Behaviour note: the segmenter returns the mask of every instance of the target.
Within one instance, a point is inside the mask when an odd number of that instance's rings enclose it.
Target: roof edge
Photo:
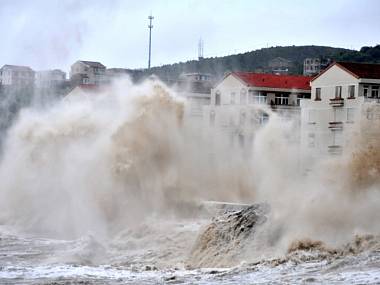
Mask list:
[[[339,63],[341,62],[334,62],[331,64],[325,69],[317,75],[310,80],[310,83],[314,81],[330,69],[335,65],[339,67],[346,72],[358,79],[361,77],[346,68]]]

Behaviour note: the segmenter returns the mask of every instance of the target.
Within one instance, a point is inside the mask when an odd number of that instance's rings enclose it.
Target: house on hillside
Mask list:
[[[71,66],[70,75],[70,80],[73,86],[77,86],[83,84],[89,84],[100,85],[108,83],[108,79],[106,75],[106,67],[99,62],[85,61],[80,60],[76,62]]]
[[[304,60],[303,67],[303,75],[307,76],[311,76],[315,75],[319,73],[330,65],[331,61],[330,59],[312,58],[307,58]]]
[[[268,72],[279,75],[284,75],[288,74],[290,69],[294,66],[292,62],[292,61],[286,59],[281,57],[276,57],[268,62],[268,66],[269,68]]]
[[[378,139],[379,131],[377,128],[380,126],[374,122],[380,123],[380,64],[368,64],[345,62],[335,62],[311,81],[311,100],[301,101],[301,147],[304,153],[309,153],[309,159],[330,155],[341,154],[344,150],[352,142],[352,138],[359,132],[368,131],[373,126],[376,135],[372,138]]]
[[[30,67],[26,66],[8,65],[4,65],[0,70],[0,81],[1,85],[11,87],[32,87],[34,86],[35,78],[35,73]]]
[[[245,72],[233,72],[228,74],[217,84],[211,90],[211,105],[203,107],[203,125],[217,133],[229,135],[232,145],[238,141],[240,145],[244,145],[247,140],[250,141],[253,137],[254,131],[268,120],[269,113],[273,111],[287,119],[298,121],[300,114],[300,100],[310,98],[310,77],[268,74]]]

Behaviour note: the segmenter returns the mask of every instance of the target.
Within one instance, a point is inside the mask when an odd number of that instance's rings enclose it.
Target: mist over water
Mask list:
[[[45,110],[31,108],[22,110],[17,121],[10,130],[6,140],[0,170],[2,185],[1,198],[2,220],[17,224],[30,230],[59,237],[79,236],[89,230],[104,235],[113,230],[115,226],[141,219],[154,213],[161,213],[186,203],[197,202],[209,199],[237,201],[243,197],[253,196],[253,186],[242,189],[242,184],[248,183],[242,175],[249,166],[249,161],[235,155],[226,149],[222,149],[210,159],[210,144],[200,136],[201,131],[184,122],[183,113],[185,103],[166,87],[157,81],[147,81],[139,86],[132,85],[128,79],[116,83],[104,92],[68,97]]]
[[[127,248],[126,253],[137,248],[162,248],[159,259],[164,261],[165,266],[175,266],[181,260],[186,260],[201,223],[191,229],[168,222],[198,216],[200,202],[209,200],[246,203],[267,203],[271,209],[263,229],[251,242],[251,251],[239,252],[231,250],[233,258],[208,259],[202,256],[202,260],[192,259],[193,264],[204,264],[210,266],[233,266],[242,261],[250,261],[284,255],[295,242],[306,240],[320,241],[331,247],[338,247],[352,240],[355,235],[380,233],[379,146],[364,133],[353,141],[351,148],[342,156],[318,161],[307,175],[299,167],[303,156],[296,141],[297,124],[271,113],[268,123],[256,131],[252,145],[248,151],[217,139],[210,130],[206,130],[198,123],[185,116],[186,101],[154,78],[135,86],[128,78],[115,82],[106,89],[91,93],[76,94],[58,101],[48,108],[27,108],[22,110],[8,133],[4,144],[0,167],[0,224],[13,226],[37,236],[61,239],[75,239],[90,235],[95,238],[90,244],[103,254],[95,255],[98,264],[117,258],[103,253],[106,249],[96,243],[107,239],[107,244],[116,246],[118,252]],[[135,260],[147,259],[145,255],[136,252]]]

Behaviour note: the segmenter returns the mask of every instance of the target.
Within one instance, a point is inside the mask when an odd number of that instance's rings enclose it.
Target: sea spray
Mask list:
[[[166,86],[156,80],[149,80],[140,85],[133,85],[129,80],[122,80],[99,92],[73,95],[44,110],[30,108],[22,111],[17,121],[10,130],[4,146],[4,153],[0,167],[1,189],[0,193],[1,219],[3,223],[14,224],[30,232],[62,238],[72,238],[90,234],[102,239],[111,239],[122,232],[138,231],[143,223],[149,227],[149,219],[155,216],[154,223],[160,224],[169,218],[176,220],[185,212],[193,214],[199,210],[196,204],[203,200],[231,201],[248,203],[267,202],[271,208],[263,233],[255,237],[247,236],[251,250],[245,251],[241,258],[246,261],[255,260],[266,252],[284,255],[294,240],[310,239],[324,242],[329,246],[339,245],[351,239],[355,234],[379,232],[379,186],[376,179],[369,184],[361,183],[360,191],[347,191],[347,182],[355,168],[359,156],[346,156],[319,161],[307,176],[302,175],[299,166],[299,151],[297,143],[297,124],[285,120],[271,112],[269,122],[256,132],[249,156],[236,147],[232,148],[224,141],[213,140],[211,131],[204,136],[199,135],[200,129],[185,123],[184,110],[187,103],[180,99]],[[150,239],[158,235],[165,236],[166,230],[155,227],[144,239]],[[359,181],[371,179],[371,171],[365,171]],[[237,264],[240,256],[235,255],[232,263],[225,259],[225,264]],[[181,249],[182,256],[177,256],[175,260],[187,258],[186,251]],[[376,159],[368,168],[373,169],[377,164]],[[162,247],[170,248],[169,243],[160,243]],[[158,252],[168,252],[162,248],[157,248]],[[165,259],[158,254],[154,258]]]
[[[129,224],[139,223],[146,217],[173,209],[180,213],[184,203],[191,203],[209,199],[220,200],[241,200],[242,194],[235,191],[244,179],[239,168],[250,163],[223,148],[211,162],[208,158],[209,146],[207,140],[199,140],[199,135],[192,132],[195,128],[186,128],[183,122],[183,100],[177,99],[174,93],[157,80],[149,80],[138,86],[132,84],[127,80],[122,80],[102,91],[83,94],[73,94],[46,110],[26,109],[21,112],[18,120],[10,130],[4,148],[4,154],[0,167],[0,177],[2,184],[0,195],[2,221],[18,225],[27,230],[58,237],[75,237],[91,232],[102,237],[122,229]],[[246,187],[245,197],[250,196],[251,187]]]

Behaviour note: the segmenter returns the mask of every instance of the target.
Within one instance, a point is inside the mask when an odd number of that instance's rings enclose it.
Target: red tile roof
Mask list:
[[[311,77],[305,76],[283,75],[266,74],[262,73],[242,72],[233,72],[232,74],[236,76],[250,86],[259,87],[273,88],[282,89],[292,89],[309,90],[311,89],[310,84]]]

